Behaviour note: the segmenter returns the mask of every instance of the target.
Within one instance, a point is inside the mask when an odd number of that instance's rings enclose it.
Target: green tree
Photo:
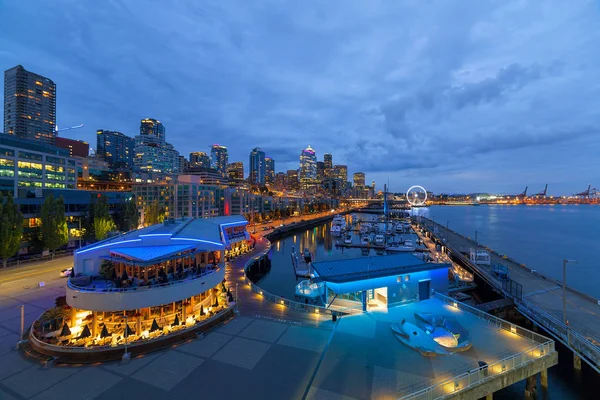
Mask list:
[[[116,227],[112,218],[110,215],[109,210],[108,198],[104,195],[98,195],[93,207],[93,225],[95,238],[98,240],[104,240],[108,235],[108,233],[116,229]]]
[[[165,218],[165,211],[163,207],[159,204],[158,200],[156,200],[144,208],[144,222],[146,226],[157,224],[163,222]]]
[[[56,198],[50,193],[45,199],[41,211],[41,230],[40,228],[41,237],[44,247],[51,251],[54,258],[54,251],[68,242],[68,231],[65,213],[64,201],[62,197]]]
[[[4,267],[6,267],[8,258],[12,257],[20,249],[23,230],[23,218],[18,206],[14,203],[12,195],[10,193],[5,202],[1,193],[0,195],[0,257],[2,257]]]
[[[140,218],[138,210],[135,196],[126,201],[122,204],[122,208],[118,218],[118,226],[121,231],[130,231],[138,227]]]

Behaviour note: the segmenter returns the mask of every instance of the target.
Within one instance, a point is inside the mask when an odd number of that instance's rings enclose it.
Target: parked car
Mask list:
[[[63,277],[70,277],[72,273],[73,269],[72,266],[71,268],[64,269],[60,271],[60,276]]]

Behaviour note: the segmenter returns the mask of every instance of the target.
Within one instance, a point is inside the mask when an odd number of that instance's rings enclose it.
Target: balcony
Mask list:
[[[80,277],[70,279],[67,286],[66,295],[68,304],[78,309],[94,311],[117,311],[138,309],[163,305],[179,301],[206,291],[214,287],[223,281],[225,268],[224,263],[196,274],[190,274],[179,279],[173,278],[147,285],[140,285],[133,279],[128,287],[115,287],[110,280],[95,280],[90,277]]]

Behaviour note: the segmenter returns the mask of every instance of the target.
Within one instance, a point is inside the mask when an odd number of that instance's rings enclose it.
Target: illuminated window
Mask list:
[[[1,159],[0,157],[0,176],[7,177],[13,177],[14,175],[14,162],[13,160],[5,159]]]
[[[410,275],[405,275],[404,277],[404,281],[407,282],[411,281],[410,280]]]

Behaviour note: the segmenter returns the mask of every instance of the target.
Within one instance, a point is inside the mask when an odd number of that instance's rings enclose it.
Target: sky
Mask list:
[[[137,135],[141,118],[156,118],[165,124],[167,140],[186,157],[190,151],[208,151],[213,142],[228,146],[230,162],[243,160],[246,170],[251,149],[258,146],[275,159],[277,172],[298,168],[300,151],[310,144],[321,161],[324,153],[332,153],[334,164],[348,164],[349,173],[361,171],[380,188],[388,181],[392,190],[400,192],[415,184],[437,193],[520,193],[527,185],[534,193],[549,183],[548,194],[569,194],[600,185],[600,4],[596,1],[570,1],[337,0],[303,1],[263,0],[199,1],[67,0],[0,0],[0,69],[5,70],[19,64],[57,83],[57,122],[60,128],[84,123],[84,128],[63,132],[63,136],[87,141],[95,148],[95,130],[106,129]]]

